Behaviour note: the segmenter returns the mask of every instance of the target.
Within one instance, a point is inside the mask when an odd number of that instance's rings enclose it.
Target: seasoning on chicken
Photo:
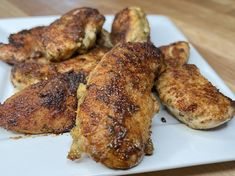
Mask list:
[[[4,103],[0,105],[0,126],[6,129],[21,133],[33,134],[50,133],[61,133],[70,131],[75,124],[76,113],[77,105],[77,99],[76,94],[77,88],[80,83],[86,83],[86,77],[82,72],[78,73],[72,72],[61,74],[53,78],[35,84],[8,98]]]
[[[216,127],[230,120],[233,116],[235,112],[235,102],[229,98],[225,96],[205,78],[200,74],[199,69],[194,65],[186,64],[180,67],[171,68],[167,68],[166,71],[161,74],[157,81],[156,85],[160,98],[162,102],[174,116],[187,125],[192,128],[197,129],[208,129]]]
[[[75,9],[67,13],[57,20],[48,26],[36,27],[28,30],[24,30],[18,33],[14,34],[9,37],[9,44],[0,44],[0,59],[10,64],[14,64],[24,62],[30,60],[34,60],[40,62],[47,63],[51,61],[59,61],[67,59],[77,52],[80,53],[84,53],[95,44],[96,36],[100,31],[104,22],[104,16],[99,13],[96,9],[88,8],[84,7]]]
[[[160,70],[161,64],[161,55],[159,50],[150,43],[122,43],[115,47],[105,55],[97,66],[90,74],[88,79],[87,86],[81,84],[78,89],[78,112],[76,120],[76,127],[72,129],[71,134],[73,138],[73,142],[68,158],[72,160],[79,159],[82,153],[86,153],[97,162],[100,162],[110,168],[123,169],[131,168],[139,163],[145,154],[151,154],[153,149],[150,136],[151,121],[153,114],[159,110],[159,106],[151,91],[154,84],[154,80]]]

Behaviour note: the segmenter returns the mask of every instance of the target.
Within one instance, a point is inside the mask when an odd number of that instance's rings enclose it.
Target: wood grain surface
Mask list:
[[[113,14],[125,7],[130,6],[140,6],[149,14],[161,14],[170,17],[174,22],[183,32],[189,40],[216,71],[230,88],[235,92],[235,0],[154,0],[105,0],[59,0],[0,0],[0,18],[47,15],[60,15],[74,8],[81,6],[87,6],[99,9],[103,14]],[[149,175],[168,176],[189,176],[235,176],[235,162],[214,164],[177,169],[141,174],[139,176]]]

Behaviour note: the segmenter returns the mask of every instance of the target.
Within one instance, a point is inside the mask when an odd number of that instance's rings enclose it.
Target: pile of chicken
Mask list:
[[[208,129],[216,127],[230,120],[235,112],[235,103],[229,98],[220,93],[209,81],[200,74],[199,70],[195,65],[187,64],[189,56],[189,46],[187,42],[181,41],[157,48],[151,43],[149,23],[144,12],[139,7],[128,7],[117,13],[113,22],[111,34],[102,28],[105,18],[96,9],[88,8],[77,8],[67,13],[48,26],[37,27],[10,35],[8,44],[0,44],[0,60],[13,65],[11,76],[12,83],[20,91],[0,105],[0,126],[11,131],[30,134],[55,133],[62,133],[70,131],[73,141],[68,157],[72,160],[81,158],[81,154],[85,153],[95,160],[111,168],[122,169],[130,168],[138,164],[145,154],[150,156],[153,152],[153,147],[151,139],[151,123],[153,115],[159,111],[159,103],[152,91],[154,86],[161,101],[175,117],[190,127],[196,129]]]

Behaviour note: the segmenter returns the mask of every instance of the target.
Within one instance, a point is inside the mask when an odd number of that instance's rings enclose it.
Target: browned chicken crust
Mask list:
[[[33,62],[35,61],[29,62],[19,63],[14,65],[11,71],[11,80],[14,86],[18,91],[23,89],[28,86],[36,83],[43,80],[46,80],[58,74],[67,72],[68,71],[73,70],[76,72],[82,71],[88,75],[89,73],[96,65],[101,59],[105,53],[109,51],[109,50],[112,46],[110,39],[110,33],[108,32],[104,29],[103,28],[99,34],[98,34],[96,43],[95,47],[89,50],[86,54],[74,56],[71,58],[65,61],[54,63],[47,63]]]
[[[154,79],[160,70],[161,60],[160,51],[149,43],[124,43],[114,47],[111,51],[106,54],[94,70],[90,74],[87,85],[80,85],[78,91],[79,107],[76,122],[76,127],[72,129],[73,144],[69,153],[68,158],[74,160],[81,157],[81,153],[85,152],[96,161],[100,162],[110,168],[123,169],[130,168],[138,164],[141,160],[145,153],[151,154],[153,149],[150,137],[151,120],[153,115],[159,108],[158,104],[151,91],[154,83]]]
[[[47,63],[50,61],[59,61],[64,60],[70,57],[73,53],[77,52],[82,53],[86,51],[94,45],[96,40],[96,34],[99,33],[102,28],[104,21],[104,16],[102,15],[95,9],[83,7],[75,9],[67,13],[57,20],[48,26],[43,27],[39,27],[33,28],[29,30],[24,30],[16,34],[11,35],[9,38],[9,44],[1,44],[0,49],[0,59],[8,63],[13,64],[24,62],[30,60],[36,60],[39,62]]]
[[[36,83],[43,80],[47,80],[54,76],[58,75],[58,74],[67,72],[72,70],[78,73],[82,71],[85,75],[88,75],[92,69],[96,68],[95,67],[104,55],[105,53],[109,51],[109,49],[104,47],[98,47],[91,50],[87,53],[82,55],[76,56],[68,60],[59,63],[43,64],[35,62],[29,63],[20,63],[13,66],[11,73],[11,79],[13,84],[17,90],[21,90],[28,86]]]
[[[111,40],[114,46],[115,44],[122,42],[146,42],[150,40],[150,29],[148,21],[145,14],[141,8],[137,7],[129,7],[122,10],[115,15],[115,18],[112,25],[111,36]]]
[[[69,73],[62,74],[48,80],[43,81],[28,87],[20,92],[7,99],[4,104],[0,105],[0,126],[8,130],[11,130],[17,132],[30,134],[51,133],[61,133],[66,132],[71,130],[75,123],[76,112],[77,106],[77,102],[76,93],[79,83],[86,83],[86,79],[84,73],[67,72]]]
[[[173,115],[190,127],[196,129],[208,129],[216,127],[230,120],[233,116],[235,112],[235,103],[229,98],[225,96],[205,78],[201,75],[198,69],[195,65],[186,64],[181,67],[172,68],[168,68],[163,74],[161,74],[156,84],[159,95],[162,102],[169,110]]]
[[[176,67],[181,66],[187,63],[189,58],[190,52],[190,48],[188,42],[182,41],[177,41],[179,42],[175,42],[168,45],[162,46],[159,48],[161,51],[163,55],[164,62],[167,67]]]

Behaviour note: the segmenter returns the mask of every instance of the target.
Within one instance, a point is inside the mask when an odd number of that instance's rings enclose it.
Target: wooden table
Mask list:
[[[162,14],[170,17],[181,30],[182,30],[189,40],[198,50],[223,79],[228,86],[235,92],[235,12],[235,0],[229,0],[224,1],[220,0],[169,0],[165,1],[155,0],[138,0],[134,1],[128,0],[118,1],[102,0],[98,1],[84,0],[60,0],[62,1],[54,0],[0,0],[0,18],[16,17],[23,16],[53,15],[62,14],[71,9],[80,6],[87,6],[97,8],[104,14],[112,14],[127,6],[133,5],[142,7],[147,14]],[[166,176],[171,175],[184,176],[188,175],[195,176],[235,176],[235,162],[228,162],[226,163],[214,164],[162,171],[138,175],[151,175]]]

